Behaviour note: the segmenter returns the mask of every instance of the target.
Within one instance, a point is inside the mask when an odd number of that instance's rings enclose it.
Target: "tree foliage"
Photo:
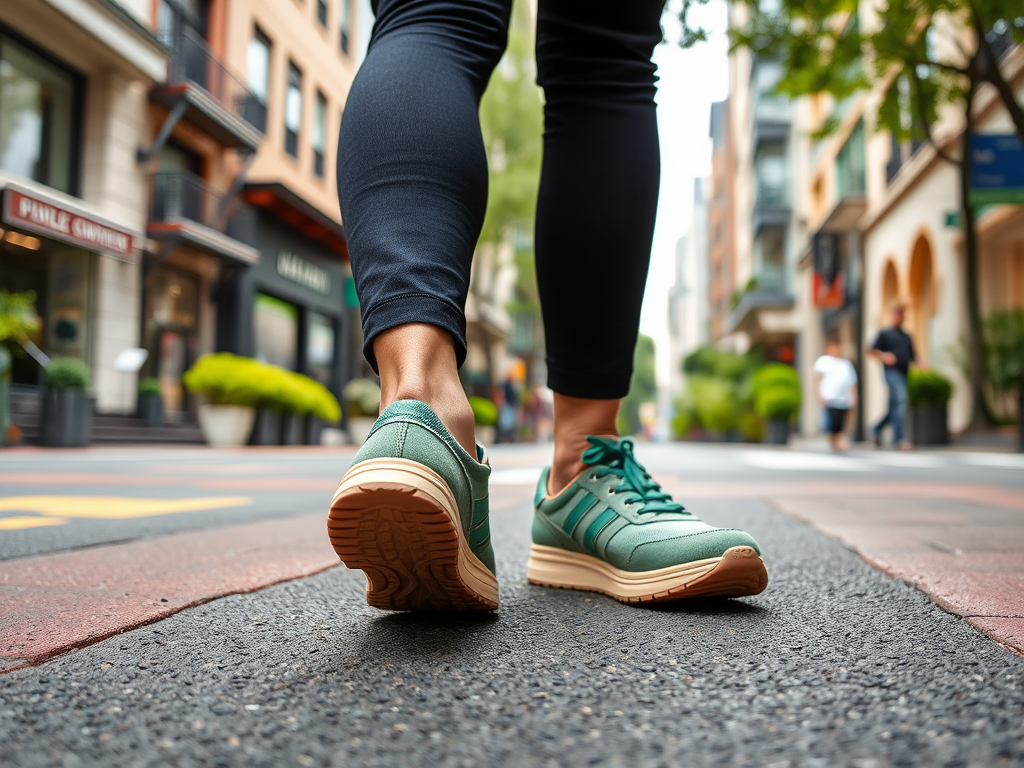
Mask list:
[[[637,434],[641,428],[639,412],[640,405],[656,401],[657,391],[655,360],[655,341],[650,337],[640,333],[634,352],[634,364],[629,393],[621,402],[619,414],[619,426],[621,434]]]
[[[532,240],[542,152],[542,103],[541,92],[535,81],[534,42],[528,7],[524,2],[514,6],[506,51],[491,79],[480,105],[480,120],[489,162],[489,190],[487,211],[479,243],[496,246],[511,238],[518,277],[518,301],[536,306],[536,294]]]

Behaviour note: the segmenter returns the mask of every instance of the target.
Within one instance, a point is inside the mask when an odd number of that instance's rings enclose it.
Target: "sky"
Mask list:
[[[711,143],[708,134],[711,102],[726,98],[728,91],[726,8],[724,0],[712,0],[705,8],[695,8],[693,20],[711,31],[710,40],[684,51],[677,44],[681,28],[677,15],[683,0],[670,0],[663,20],[666,42],[656,48],[654,59],[658,67],[658,119],[662,163],[660,195],[650,268],[641,319],[641,332],[654,338],[657,352],[657,371],[659,384],[667,384],[669,372],[667,309],[667,292],[675,280],[674,258],[677,241],[690,230],[694,179],[710,174]]]

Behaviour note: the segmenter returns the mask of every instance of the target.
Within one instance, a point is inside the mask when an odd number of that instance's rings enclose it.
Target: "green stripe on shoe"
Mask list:
[[[580,519],[599,502],[593,495],[586,493],[583,497],[576,505],[570,513],[563,525],[563,529],[568,535],[572,536],[574,530]]]
[[[591,545],[596,537],[600,532],[609,522],[617,517],[617,513],[612,509],[606,509],[602,514],[595,519],[588,528],[584,538],[583,544],[584,548],[592,551]]]

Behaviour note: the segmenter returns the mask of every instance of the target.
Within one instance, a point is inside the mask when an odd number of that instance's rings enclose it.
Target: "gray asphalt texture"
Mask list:
[[[694,503],[706,520],[748,528],[766,551],[771,583],[764,595],[735,601],[710,601],[657,609],[624,606],[602,596],[532,587],[524,579],[529,511],[524,507],[492,518],[503,594],[501,610],[492,617],[389,615],[364,605],[362,574],[339,568],[249,595],[224,598],[34,668],[0,676],[0,766],[495,766],[911,766],[1024,765],[1024,659],[1002,648],[958,618],[945,613],[914,588],[882,575],[837,543],[755,501]]]

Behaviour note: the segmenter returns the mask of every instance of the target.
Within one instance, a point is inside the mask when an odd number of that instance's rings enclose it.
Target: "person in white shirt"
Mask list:
[[[847,413],[857,405],[857,375],[852,363],[841,355],[839,341],[831,338],[827,343],[825,353],[815,362],[813,370],[816,376],[818,399],[827,411],[827,425],[832,448],[838,451],[847,450],[847,445],[844,432]]]

